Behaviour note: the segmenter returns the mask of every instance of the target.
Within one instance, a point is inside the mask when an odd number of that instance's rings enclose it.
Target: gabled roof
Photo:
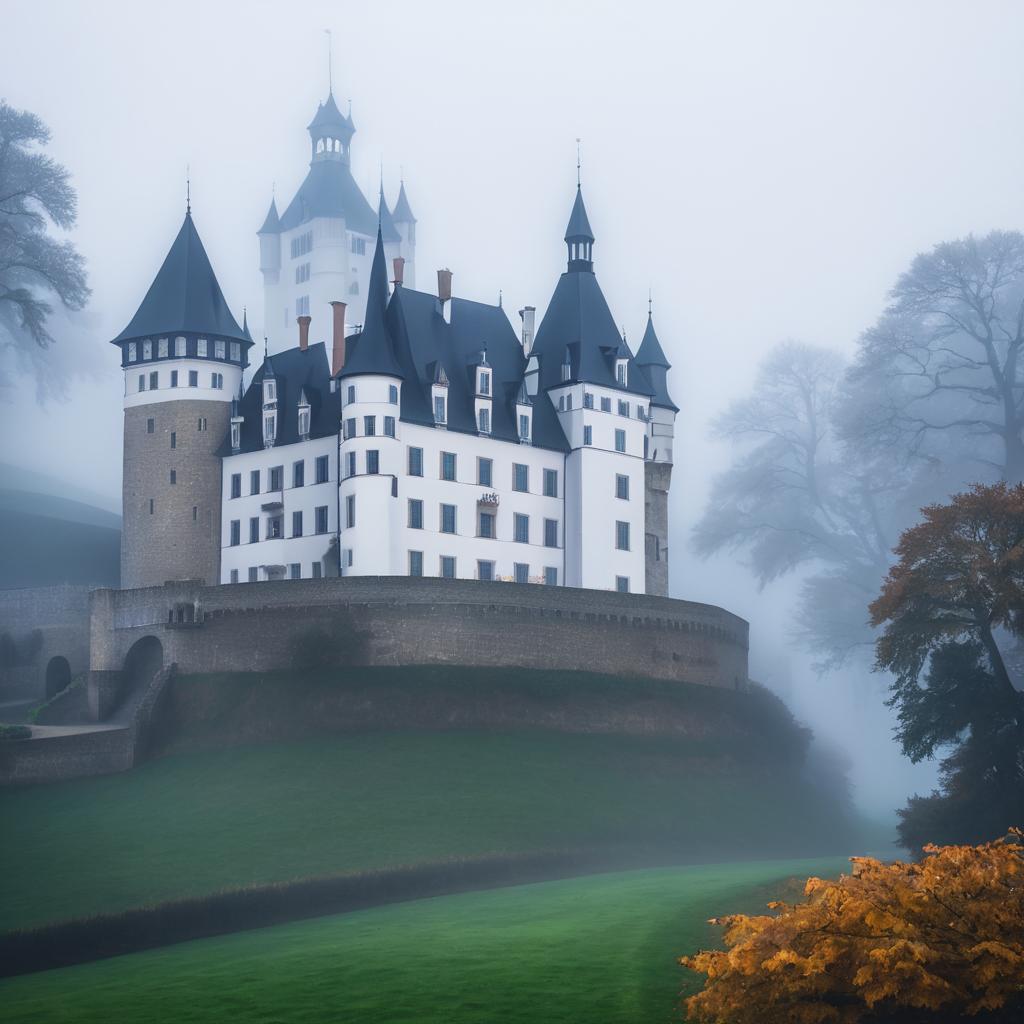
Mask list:
[[[290,230],[315,217],[345,218],[347,229],[371,236],[376,233],[377,216],[354,180],[348,164],[341,160],[314,160],[302,185],[280,219],[281,231]]]
[[[649,312],[647,325],[636,358],[636,363],[644,372],[652,387],[654,395],[651,403],[678,412],[678,407],[672,402],[667,389],[667,371],[671,366],[664,353],[655,330],[651,313]]]
[[[378,230],[367,295],[365,321],[361,332],[347,339],[345,363],[339,376],[346,377],[367,374],[403,376],[394,354],[392,340],[386,321],[386,311],[388,300],[388,285],[381,229]]]
[[[416,219],[413,214],[404,187],[404,179],[400,184],[400,189],[393,215],[395,222],[412,223],[416,223]]]
[[[211,335],[252,344],[229,310],[207,254],[189,212],[164,261],[136,313],[124,330],[112,341],[116,344],[133,339],[177,332]]]
[[[304,394],[310,405],[310,438],[326,437],[337,433],[339,425],[338,395],[330,392],[330,372],[325,344],[316,342],[303,351],[298,347],[273,354],[272,359],[277,396],[277,440],[275,448],[301,441],[298,431],[298,408],[300,396]],[[239,415],[243,416],[240,453],[263,450],[262,387],[264,376],[270,376],[269,359],[258,368],[238,404]],[[220,456],[232,456],[230,437],[226,437],[219,451]]]
[[[401,237],[395,226],[392,216],[385,199],[382,185],[379,196],[378,211],[378,223],[384,242],[396,243],[401,241]]]
[[[273,197],[271,204],[263,224],[257,233],[260,234],[267,234],[278,233],[280,230],[280,220],[276,205],[276,201]]]
[[[583,200],[580,186],[578,185],[574,203],[566,230],[564,240],[568,242],[576,240],[587,240],[592,242],[595,240],[591,229]]]

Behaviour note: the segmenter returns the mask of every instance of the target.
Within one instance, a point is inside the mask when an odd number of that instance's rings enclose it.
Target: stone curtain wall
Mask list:
[[[295,640],[311,629],[341,629],[350,622],[369,635],[366,663],[379,665],[444,664],[600,671],[740,689],[747,686],[747,622],[715,606],[662,598],[558,587],[391,577],[357,577],[340,579],[288,581],[209,587],[184,582],[134,591],[97,591],[92,604],[92,671],[119,671],[132,644],[146,635],[156,636],[164,646],[164,664],[176,663],[180,672],[259,671],[290,668]]]

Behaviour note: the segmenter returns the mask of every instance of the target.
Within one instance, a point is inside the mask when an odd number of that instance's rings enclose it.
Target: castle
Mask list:
[[[668,585],[667,509],[676,408],[667,392],[667,362],[650,317],[635,355],[621,336],[594,274],[594,236],[578,185],[565,234],[567,265],[538,326],[533,306],[522,309],[518,333],[502,308],[455,295],[451,271],[438,270],[436,293],[415,290],[415,221],[403,181],[393,213],[380,192],[375,213],[352,177],[349,163],[354,124],[329,95],[310,124],[310,172],[281,216],[274,201],[258,233],[267,339],[262,364],[242,387],[254,343],[244,316],[240,325],[226,302],[190,211],[136,314],[116,339],[125,376],[122,587],[140,589],[179,579],[224,584],[342,576],[400,576],[516,582],[666,596]],[[312,320],[330,325],[330,345],[309,342]]]

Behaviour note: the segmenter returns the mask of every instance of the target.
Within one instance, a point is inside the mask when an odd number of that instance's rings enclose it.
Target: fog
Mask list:
[[[820,735],[850,752],[857,800],[867,811],[889,814],[911,791],[931,788],[932,766],[912,769],[891,744],[882,680],[855,670],[819,678],[792,639],[790,613],[798,581],[790,579],[759,593],[751,575],[733,559],[696,560],[687,539],[728,448],[708,439],[708,423],[731,399],[749,390],[759,358],[784,337],[849,351],[882,309],[887,291],[915,254],[943,239],[1019,226],[1024,159],[1020,112],[1024,73],[1019,57],[1024,9],[1013,3],[561,3],[301,4],[7,3],[0,35],[0,96],[39,115],[54,133],[50,154],[71,171],[81,211],[73,239],[88,261],[93,296],[87,316],[58,326],[49,379],[73,370],[64,392],[40,404],[34,379],[19,377],[2,405],[3,461],[46,472],[116,508],[120,484],[121,376],[109,340],[128,322],[180,225],[190,167],[193,214],[230,305],[261,334],[262,296],[255,235],[274,189],[286,204],[307,171],[307,124],[328,90],[327,35],[332,30],[334,94],[353,103],[353,174],[371,197],[381,172],[392,204],[402,174],[417,218],[419,285],[429,288],[434,267],[450,266],[458,295],[544,309],[564,262],[563,233],[575,186],[576,138],[581,139],[583,185],[595,235],[595,269],[613,311],[636,346],[652,291],[658,334],[673,365],[669,386],[678,405],[672,502],[671,594],[726,606],[751,621],[751,674],[773,686]],[[313,338],[327,336],[327,310],[313,310]]]

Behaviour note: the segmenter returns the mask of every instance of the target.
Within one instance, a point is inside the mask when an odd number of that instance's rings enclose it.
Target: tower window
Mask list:
[[[611,412],[611,397],[603,396],[600,401],[600,405],[601,411],[606,412]]]
[[[149,374],[149,386],[150,390],[158,390],[158,376],[159,376],[157,371],[154,371]]]
[[[394,438],[396,434],[396,421],[394,416],[384,416],[384,434],[389,437]]]
[[[368,450],[366,453],[366,472],[370,475],[374,475],[379,473],[379,450]]]
[[[441,479],[447,481],[455,481],[457,474],[457,465],[455,453],[447,452],[441,452]]]
[[[170,370],[170,386],[175,389],[178,385],[178,370]]]
[[[225,342],[222,340],[215,340],[215,357],[222,360],[225,358]]]
[[[329,456],[323,455],[316,458],[315,467],[315,479],[318,484],[327,482],[329,478]]]
[[[300,460],[293,464],[293,487],[300,487],[304,486],[304,461]]]
[[[152,345],[151,341],[147,340],[143,342],[143,359],[147,360],[152,358]]]
[[[198,507],[193,505],[192,510],[192,517],[193,521],[197,521],[198,511]]]
[[[397,385],[389,385],[389,402],[392,404],[397,404],[399,400],[399,393]]]
[[[223,374],[217,372],[211,373],[211,385],[213,389],[223,389]]]
[[[250,495],[256,495],[260,493],[261,485],[261,478],[260,471],[257,469],[250,472]]]
[[[355,402],[356,398],[356,391],[355,386],[351,384],[347,386],[346,399],[346,404],[350,404]]]
[[[153,434],[155,430],[155,421],[152,417],[147,420],[147,433]]]
[[[616,576],[616,591],[620,593],[629,593],[629,578],[622,576]]]
[[[137,348],[136,343],[132,342],[128,344],[127,355],[128,362],[134,362],[137,358]]]
[[[544,542],[545,546],[553,548],[558,547],[558,520],[544,519]]]
[[[630,414],[630,406],[628,401],[620,400],[618,402],[618,414],[628,418]]]
[[[292,537],[301,537],[303,534],[303,514],[301,510],[297,510],[292,512]]]
[[[198,387],[198,371],[194,370],[189,370],[189,387]]]
[[[423,449],[419,447],[409,447],[408,452],[408,476],[423,477]]]
[[[208,354],[208,341],[204,338],[199,338],[197,341],[197,355],[200,357],[206,357]]]
[[[594,409],[594,397],[593,393],[589,392],[584,392],[584,409]]]
[[[303,234],[291,240],[291,254],[292,258],[304,255],[310,252],[313,246],[313,236],[312,231],[308,231]]]
[[[241,473],[235,473],[231,475],[230,492],[230,498],[239,498],[241,495]]]
[[[175,356],[180,358],[186,356],[186,352],[187,344],[185,336],[177,336],[175,339]]]
[[[158,340],[158,356],[165,359],[168,355],[168,338],[163,338]]]
[[[345,474],[346,478],[356,475],[356,454],[353,450],[346,453],[346,469]]]
[[[558,477],[557,470],[551,469],[544,469],[544,476],[543,492],[546,497],[558,497]]]
[[[351,250],[353,254],[360,255],[366,255],[366,241],[364,238],[353,236],[351,240]]]
[[[630,551],[630,523],[622,521],[616,521],[616,541],[615,545],[617,550]]]
[[[519,415],[519,437],[521,441],[530,441],[530,417],[527,415]]]
[[[623,453],[626,451],[626,435],[625,430],[619,429],[615,429],[615,451]]]
[[[240,520],[232,520],[230,523],[230,546],[238,546],[240,543]]]
[[[152,515],[154,514],[154,499],[150,498],[149,501],[149,514]]]
[[[625,500],[629,500],[629,477],[621,474],[616,474],[616,483],[615,488],[616,498]]]
[[[199,432],[204,432],[208,429],[207,417],[199,417],[197,422],[198,424],[197,428]]]
[[[240,347],[240,343],[236,342],[232,342],[230,345],[230,359],[234,362],[241,362]]]
[[[478,458],[478,485],[486,487],[491,487],[493,474],[493,462],[490,458],[481,458]]]
[[[355,495],[348,495],[346,498],[346,528],[354,528],[356,520]]]
[[[171,449],[176,449],[176,432],[172,431],[170,435],[170,445]]]
[[[408,527],[412,529],[423,529],[423,502],[419,499],[409,499],[408,504]]]
[[[370,437],[375,436],[375,416],[364,416],[364,435]]]
[[[324,534],[328,532],[328,506],[319,506],[315,508],[315,529],[317,534]]]
[[[269,474],[269,478],[268,491],[279,491],[283,489],[283,466],[270,467]]]
[[[356,437],[356,422],[355,418],[348,418],[345,420],[344,433],[345,439],[350,439]]]
[[[584,425],[583,432],[583,442],[584,446],[588,446],[592,445],[592,426],[588,425]]]
[[[259,521],[258,517],[251,517],[249,523],[249,543],[259,543]]]
[[[513,490],[521,492],[528,492],[529,488],[529,467],[524,464],[513,464]]]
[[[297,265],[295,272],[295,284],[300,284],[304,283],[310,279],[310,263],[308,262]]]
[[[138,377],[138,391],[143,393],[146,389],[145,384],[146,378],[144,374],[140,374]]]

